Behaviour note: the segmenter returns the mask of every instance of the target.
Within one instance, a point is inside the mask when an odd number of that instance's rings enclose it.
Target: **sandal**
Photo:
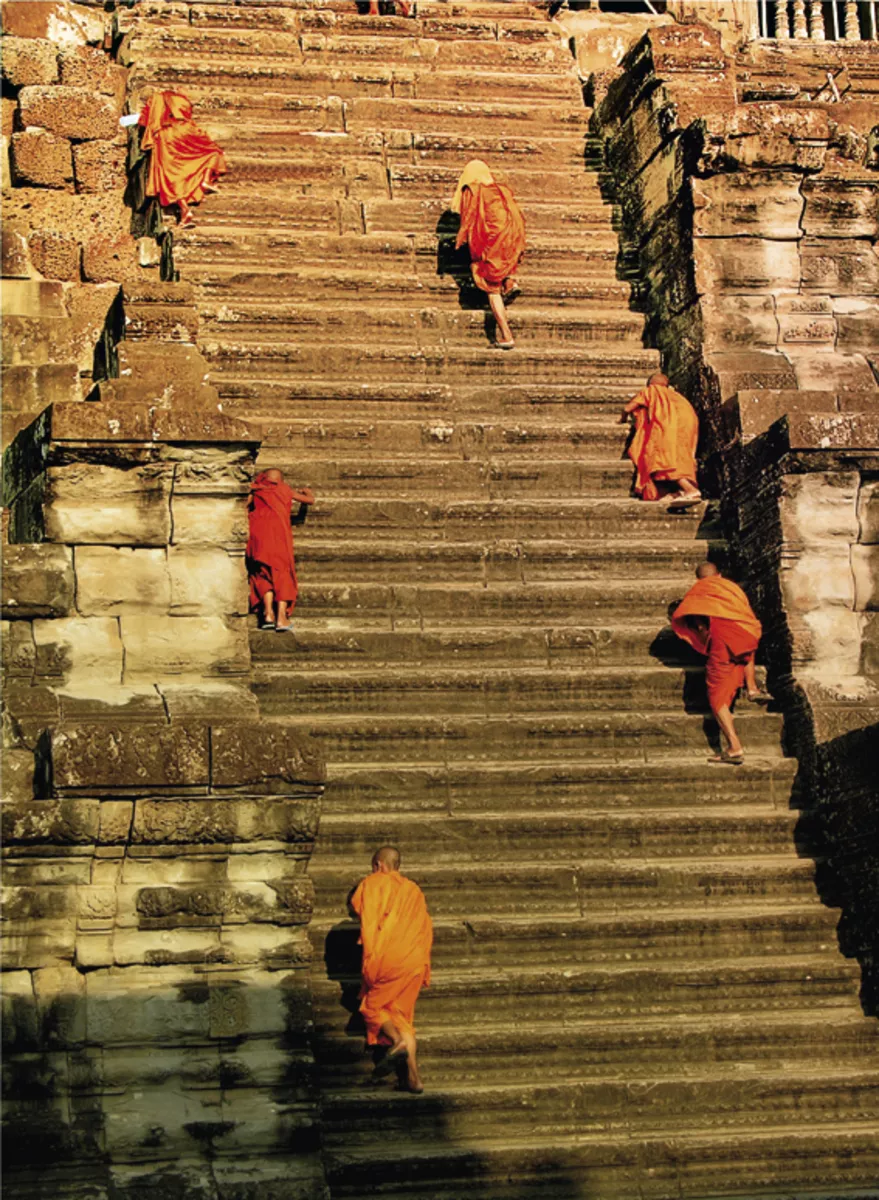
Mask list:
[[[506,292],[502,292],[502,298],[506,304],[512,303],[515,299],[521,295],[522,291],[520,285],[515,281]]]
[[[291,625],[281,626],[283,625],[275,625],[275,632],[280,633],[293,633],[293,626]]]
[[[498,342],[494,343],[495,348],[507,351],[511,350],[515,348],[515,341],[503,342]]]
[[[763,690],[752,693],[747,693],[747,698],[749,702],[760,705],[768,704],[773,700],[772,696]]]
[[[711,757],[707,761],[712,764],[722,764],[740,766],[744,765],[744,752],[739,752],[735,754],[731,753],[727,750],[723,750],[718,754]]]
[[[265,622],[259,626],[259,630],[275,630],[276,627],[274,622]]]
[[[670,497],[668,503],[669,507],[683,508],[692,506],[701,502],[703,498],[701,491],[695,493],[685,494],[675,494]]]

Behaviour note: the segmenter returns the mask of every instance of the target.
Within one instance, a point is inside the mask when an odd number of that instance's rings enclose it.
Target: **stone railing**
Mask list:
[[[306,738],[247,724],[67,723],[43,736],[1,808],[4,848],[4,1067],[6,1079],[4,1181],[17,1196],[142,1195],[144,1187],[169,1196],[230,1196],[261,1200],[286,1180],[284,1195],[324,1196],[314,1117],[313,1060],[307,1043],[310,1018],[308,925],[314,892],[306,871],[318,825],[324,766]]]

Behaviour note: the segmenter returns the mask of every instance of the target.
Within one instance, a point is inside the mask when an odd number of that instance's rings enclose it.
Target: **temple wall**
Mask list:
[[[307,873],[319,817],[325,767],[307,739],[256,726],[247,625],[245,500],[260,439],[249,426],[223,415],[196,342],[198,322],[191,286],[176,281],[155,237],[136,237],[125,202],[127,138],[117,121],[126,106],[127,72],[113,60],[119,22],[102,5],[51,1],[3,6],[3,394],[4,485],[3,656],[3,948],[5,1184],[17,1197],[208,1195],[261,1198],[273,1184],[272,1154],[283,1148],[284,1195],[321,1196],[323,1186],[314,1122],[313,1060],[309,1049],[311,884]]]

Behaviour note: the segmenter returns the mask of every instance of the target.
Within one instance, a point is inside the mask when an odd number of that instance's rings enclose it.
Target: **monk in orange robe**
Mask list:
[[[398,0],[402,13],[402,17],[409,17],[412,5],[404,0]],[[369,5],[368,15],[379,15],[379,0],[370,0]]]
[[[476,286],[487,293],[500,337],[495,345],[506,350],[513,349],[515,344],[506,313],[505,300],[510,301],[521,292],[515,274],[526,247],[524,218],[509,188],[495,182],[487,165],[480,160],[471,160],[465,168],[458,182],[450,207],[453,212],[460,213],[461,219],[456,241],[456,249],[468,243],[471,259],[471,273]]]
[[[216,191],[215,182],[226,169],[224,155],[219,146],[192,121],[192,103],[185,94],[169,90],[155,93],[142,110],[139,120],[144,129],[141,141],[142,149],[151,151],[146,194],[158,196],[161,206],[178,205],[182,227],[193,227],[195,222],[189,206],[201,201],[206,193]]]
[[[314,495],[309,488],[294,490],[287,485],[280,470],[270,469],[259,473],[252,482],[249,506],[249,536],[246,548],[246,562],[249,580],[251,611],[263,611],[262,629],[275,629],[279,632],[293,632],[289,617],[299,592],[295,569],[292,530],[292,505],[295,500],[301,507],[314,504]]]
[[[654,501],[660,498],[660,491],[671,493],[670,498],[675,505],[684,506],[699,502],[702,498],[696,482],[697,470],[695,457],[699,431],[697,414],[685,397],[669,386],[668,378],[660,371],[650,376],[646,387],[627,404],[621,416],[621,424],[634,418],[634,433],[627,451],[636,469],[634,488],[636,494],[644,500]]]
[[[361,1001],[360,1009],[366,1024],[368,1045],[389,1045],[388,1053],[375,1069],[376,1078],[388,1075],[399,1066],[406,1068],[408,1090],[415,1093],[424,1091],[417,1064],[417,1048],[414,1024],[414,1009],[420,990],[430,982],[430,958],[433,936],[432,924],[421,888],[400,873],[400,853],[395,847],[383,846],[375,854],[372,861],[372,873],[361,882],[351,898],[351,906],[360,918],[361,930],[360,942],[363,947]]]
[[[734,582],[724,578],[715,564],[703,563],[697,570],[697,581],[674,611],[671,624],[674,632],[706,657],[706,680],[709,704],[728,745],[710,761],[741,765],[744,761],[744,751],[736,731],[731,708],[741,687],[746,685],[749,701],[766,704],[771,698],[759,688],[756,679],[754,660],[762,629],[743,590]]]

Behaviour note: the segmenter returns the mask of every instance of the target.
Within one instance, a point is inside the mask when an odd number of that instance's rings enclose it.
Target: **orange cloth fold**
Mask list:
[[[699,428],[697,414],[685,397],[669,386],[652,384],[642,390],[625,408],[634,415],[635,430],[627,451],[636,468],[635,491],[642,499],[652,501],[660,498],[656,482],[678,480],[684,478],[695,481],[697,476],[696,455]]]
[[[361,999],[360,1009],[366,1024],[368,1045],[388,1041],[380,1032],[382,1025],[390,1021],[402,1032],[414,1033],[414,1009],[421,987],[430,983],[430,957],[434,931],[424,896],[419,886],[396,871],[372,873],[361,882],[350,901],[360,919],[363,953]]]
[[[161,204],[165,206],[178,202],[197,203],[204,197],[203,183],[212,183],[226,170],[224,154],[218,145],[192,121],[192,103],[185,94],[173,91],[163,91],[154,94],[140,113],[139,123],[145,127],[141,142],[142,149],[151,151],[146,195],[157,195]]]
[[[461,195],[461,222],[456,241],[456,248],[468,243],[471,259],[471,268],[474,281],[480,289],[490,294],[500,294],[504,280],[514,276],[526,247],[524,218],[509,188],[503,184],[474,182],[464,186]]]
[[[249,579],[251,608],[257,610],[266,591],[274,591],[275,600],[287,601],[291,608],[297,598],[298,586],[295,571],[292,531],[290,520],[294,493],[286,483],[267,479],[261,472],[252,482],[249,506],[249,536],[246,548],[246,560]]]
[[[676,634],[706,656],[706,682],[709,702],[713,711],[731,705],[745,680],[745,667],[754,657],[763,629],[755,615],[744,591],[733,581],[714,575],[697,581],[677,607],[672,619],[672,628]],[[710,619],[710,630],[707,640],[689,627],[683,619],[688,616],[702,616]]]

